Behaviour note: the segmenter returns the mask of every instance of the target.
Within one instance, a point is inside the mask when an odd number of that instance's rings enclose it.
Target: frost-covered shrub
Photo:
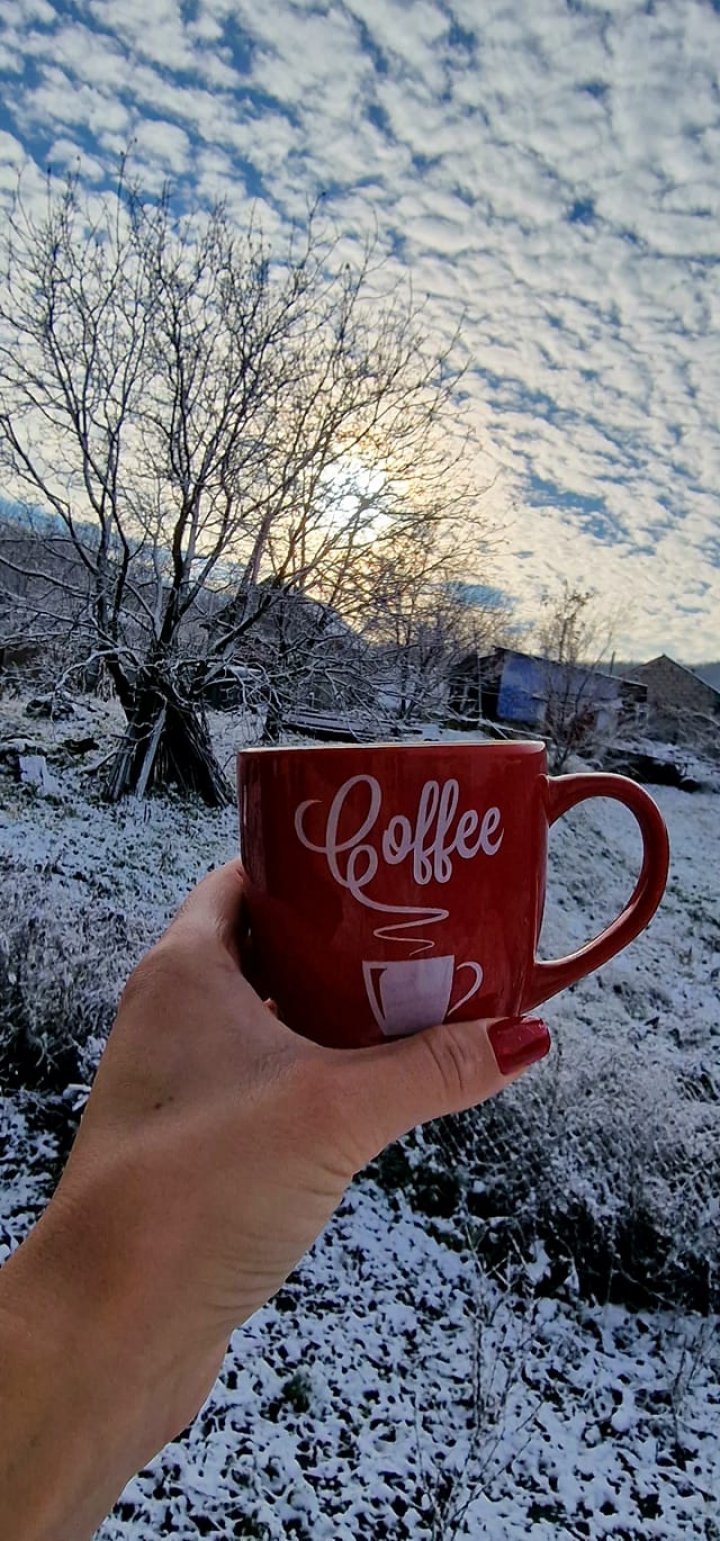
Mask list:
[[[20,873],[7,867],[3,877],[3,907],[0,919],[0,1086],[61,1092],[69,1083],[86,1081],[91,1076],[116,1009],[118,996],[129,970],[148,941],[142,925],[92,890],[92,886],[46,874]]]
[[[403,1194],[406,1201],[414,1211],[431,1219],[436,1218],[447,1219],[456,1214],[463,1191],[462,1180],[444,1158],[444,1154],[436,1152],[432,1146],[427,1150],[422,1140],[419,1152],[416,1138],[411,1133],[403,1143],[396,1142],[383,1151],[371,1165],[370,1174],[388,1196]]]
[[[372,1175],[387,1195],[404,1191],[412,1184],[413,1168],[408,1155],[408,1148],[413,1138],[411,1133],[404,1142],[395,1142],[380,1153],[372,1165]]]
[[[285,1402],[298,1414],[307,1412],[312,1404],[312,1382],[306,1372],[300,1370],[293,1373],[283,1385],[281,1394]]]
[[[526,1077],[518,1086],[474,1112],[437,1122],[429,1136],[451,1170],[462,1181],[463,1197],[457,1218],[477,1232],[480,1252],[490,1264],[540,1240],[551,1262],[551,1289],[573,1270],[583,1293],[636,1305],[674,1299],[705,1310],[718,1303],[717,1238],[720,1219],[720,1073],[700,1057],[694,1066],[681,1059],[667,1040],[648,1038],[640,1048],[617,1035],[589,1037],[578,1032],[575,1042],[567,1038],[542,1069]]]

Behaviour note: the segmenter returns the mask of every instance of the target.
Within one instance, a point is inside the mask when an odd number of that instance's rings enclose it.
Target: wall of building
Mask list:
[[[543,683],[542,672],[535,659],[510,653],[504,659],[498,699],[497,715],[500,721],[534,724],[538,724],[543,720],[545,712],[545,694],[542,689]]]
[[[686,711],[712,714],[720,711],[720,695],[703,681],[668,657],[662,656],[633,670],[633,676],[646,684],[650,707],[667,707],[676,712]]]
[[[561,707],[564,716],[590,709],[596,712],[599,727],[612,721],[620,707],[620,680],[588,667],[562,664],[509,651],[505,657],[498,703],[498,717],[503,721],[540,725],[544,720],[548,706],[554,703]]]

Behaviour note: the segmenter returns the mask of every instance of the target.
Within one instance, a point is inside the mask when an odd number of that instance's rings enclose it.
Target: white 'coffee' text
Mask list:
[[[426,781],[420,794],[417,811],[412,820],[403,814],[393,814],[388,818],[379,840],[382,859],[389,866],[397,866],[411,857],[414,883],[423,886],[433,881],[446,884],[453,874],[453,855],[468,861],[481,853],[490,857],[497,854],[503,839],[501,810],[495,805],[480,813],[471,807],[458,815],[459,783],[451,778],[440,785],[437,781]],[[316,798],[302,803],[295,812],[295,828],[298,838],[309,849],[324,854],[335,881],[349,889],[359,902],[373,908],[386,909],[363,892],[377,874],[380,859],[376,847],[368,842],[368,836],[375,830],[382,813],[383,796],[379,781],[371,775],[358,775],[347,780],[335,794],[326,819],[323,839],[318,843],[310,839],[306,831],[308,809],[319,807]],[[354,832],[339,831],[347,802],[356,787],[367,786],[370,807]]]

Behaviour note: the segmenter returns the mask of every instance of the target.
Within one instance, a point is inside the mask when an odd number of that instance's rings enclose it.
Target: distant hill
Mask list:
[[[720,690],[720,661],[714,661],[716,662],[704,663],[692,666],[695,673],[708,684],[712,685],[715,689]]]

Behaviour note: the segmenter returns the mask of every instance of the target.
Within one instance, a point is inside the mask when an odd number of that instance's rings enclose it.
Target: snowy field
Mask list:
[[[356,1182],[326,1233],[274,1301],[234,1336],[217,1386],[194,1425],[133,1481],[99,1533],[100,1541],[212,1536],[325,1541],[471,1537],[531,1541],[557,1537],[720,1541],[720,1367],[714,1297],[720,1181],[720,796],[655,789],[670,829],[673,854],[669,893],[650,929],[624,955],[547,1006],[555,1052],[496,1105],[413,1135]],[[99,804],[87,769],[106,752],[107,714],[72,723],[36,724],[5,703],[3,733],[45,744],[53,780],[44,792],[17,784],[0,766],[0,862],[4,893],[0,965],[0,1038],[19,1017],[36,1033],[74,1023],[77,1042],[54,1094],[7,1090],[0,1100],[4,1180],[0,1203],[0,1259],[19,1241],[50,1189],[121,981],[196,879],[236,850],[235,812],[209,813],[166,798],[112,810]],[[605,923],[628,895],[638,864],[638,842],[631,817],[614,804],[596,802],[573,812],[553,833],[550,899],[542,942],[546,956],[568,951]],[[76,765],[61,743],[93,726],[99,748]],[[223,753],[231,751],[232,730],[225,718]]]

